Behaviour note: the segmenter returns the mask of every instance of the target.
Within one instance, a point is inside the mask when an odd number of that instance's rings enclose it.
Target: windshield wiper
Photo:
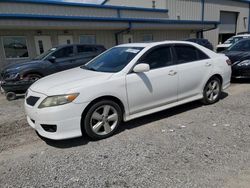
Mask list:
[[[94,71],[98,71],[97,70],[91,67],[87,67],[86,65],[83,65],[81,68],[88,70]]]

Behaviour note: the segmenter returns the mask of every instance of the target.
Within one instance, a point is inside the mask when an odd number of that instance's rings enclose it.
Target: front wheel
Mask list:
[[[204,89],[203,94],[203,103],[206,104],[212,104],[216,103],[220,99],[222,91],[222,84],[219,78],[215,77],[212,77],[207,83]]]
[[[103,139],[108,137],[114,134],[114,133],[120,124],[122,120],[122,112],[120,106],[116,103],[112,101],[108,100],[104,100],[96,103],[92,106],[91,106],[86,115],[84,119],[84,126],[83,124],[84,130],[88,136],[95,140]]]

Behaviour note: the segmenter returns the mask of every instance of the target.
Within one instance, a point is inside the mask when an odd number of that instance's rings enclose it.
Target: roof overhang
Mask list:
[[[78,29],[122,29],[125,27],[133,29],[145,29],[149,30],[164,29],[175,29],[198,30],[205,30],[215,28],[221,22],[215,21],[211,21],[189,20],[179,20],[157,19],[135,18],[128,18],[106,17],[93,17],[71,16],[64,16],[44,15],[22,14],[0,14],[0,28],[14,28],[25,29],[33,27],[34,28],[45,28],[49,29],[51,28],[58,29],[56,28],[73,29],[73,28]],[[31,25],[30,21],[33,21]]]

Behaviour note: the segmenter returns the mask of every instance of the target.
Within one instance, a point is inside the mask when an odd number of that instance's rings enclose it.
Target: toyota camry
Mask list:
[[[126,44],[114,47],[100,55],[83,66],[48,76],[37,81],[27,90],[25,101],[25,107],[28,123],[42,136],[50,139],[57,140],[79,137],[85,133],[93,139],[103,139],[113,135],[119,126],[123,121],[128,121],[133,119],[196,100],[200,100],[205,104],[212,104],[217,102],[220,98],[222,91],[230,85],[231,71],[230,61],[225,55],[216,53],[206,48],[194,43],[177,41],[165,41],[167,42]]]

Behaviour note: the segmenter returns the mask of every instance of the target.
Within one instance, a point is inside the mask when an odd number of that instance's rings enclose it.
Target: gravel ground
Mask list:
[[[198,101],[125,123],[114,137],[95,142],[82,138],[63,141],[50,141],[40,139],[26,123],[23,110],[23,98],[13,102],[7,102],[4,97],[0,95],[0,187],[182,187],[225,187],[234,188],[240,187],[247,188],[250,184],[250,97],[250,84],[233,84],[223,96],[223,100],[214,105],[208,106],[202,106]]]

